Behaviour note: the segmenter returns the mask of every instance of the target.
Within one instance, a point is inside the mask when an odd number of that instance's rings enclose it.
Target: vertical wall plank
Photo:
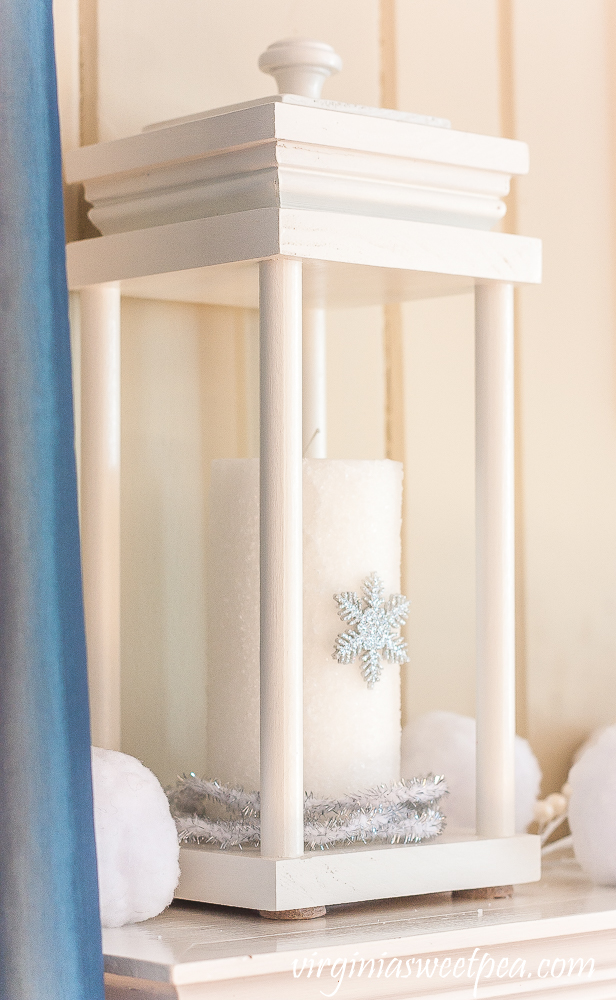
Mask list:
[[[616,696],[616,429],[614,342],[614,208],[612,122],[609,101],[610,77],[606,41],[606,6],[602,0],[544,0],[539,5],[513,0],[514,79],[517,131],[531,146],[531,172],[518,185],[518,223],[520,231],[544,238],[544,279],[542,287],[521,290],[519,298],[521,350],[526,549],[529,737],[541,760],[548,792],[564,780],[574,747],[597,724],[613,721]]]
[[[500,135],[499,55],[498,38],[499,27],[497,3],[492,0],[475,0],[471,3],[461,3],[457,0],[397,0],[398,48],[398,99],[400,109],[439,116],[450,120],[455,129]]]
[[[407,523],[407,593],[411,601],[411,612],[407,628],[410,662],[403,670],[406,718],[436,708],[474,716],[475,704],[474,412],[474,297],[463,295],[437,300],[426,300],[404,305],[405,445],[404,513]]]
[[[515,545],[516,587],[515,591],[516,611],[516,731],[525,738],[528,734],[527,637],[526,625],[527,611],[526,591],[525,532],[526,518],[524,481],[525,475],[523,421],[523,388],[521,338],[519,314],[519,289],[514,289],[515,304],[514,375],[515,466]],[[505,137],[515,139],[518,135],[516,115],[514,49],[514,0],[498,0],[501,133]],[[501,230],[510,233],[519,233],[517,207],[518,177],[511,180],[511,190],[507,200],[507,213],[500,226]]]
[[[328,440],[328,457],[333,458],[381,459],[386,457],[385,362],[383,346],[383,309],[379,306],[362,308],[336,309],[328,311],[327,384]]]
[[[405,718],[436,707],[474,715],[475,698],[474,459],[474,342],[473,297],[468,295],[406,304],[403,309],[403,341],[405,412],[405,480],[404,503],[406,546],[405,573],[407,593],[411,600],[411,615],[406,629],[411,661],[405,673],[403,712]],[[476,0],[471,4],[461,4],[455,0],[396,0],[399,108],[449,118],[454,128],[492,134],[500,133],[498,6],[491,0]]]
[[[70,150],[80,146],[80,93],[79,70],[80,63],[79,18],[78,0],[53,0],[54,38],[61,138],[62,150]],[[75,186],[64,185],[64,201],[65,227],[68,240],[78,239],[79,234],[78,207],[78,192]]]
[[[404,461],[404,391],[402,306],[399,302],[384,305],[384,341],[386,384],[386,456],[396,461]],[[396,0],[380,0],[380,46],[381,60],[380,83],[380,102],[382,107],[398,109],[398,49],[397,42],[398,32]],[[406,547],[403,542],[403,561]],[[404,573],[401,584],[404,590]]]
[[[78,4],[80,37],[79,80],[80,136],[80,145],[94,144],[99,141],[99,25],[98,17],[99,0],[75,0]]]
[[[79,44],[79,0],[53,0],[54,37],[62,149],[73,149],[80,145],[80,127]]]

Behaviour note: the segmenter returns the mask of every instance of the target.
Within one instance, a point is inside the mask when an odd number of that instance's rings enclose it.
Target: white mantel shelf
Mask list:
[[[178,998],[182,1000],[218,1000],[320,998],[337,986],[326,965],[321,979],[293,976],[294,960],[318,960],[401,958],[419,958],[466,959],[466,965],[476,947],[479,956],[488,951],[497,966],[503,958],[526,960],[526,978],[482,979],[476,997],[575,998],[606,1000],[616,997],[616,888],[594,886],[585,878],[569,853],[556,853],[545,860],[542,882],[517,887],[513,899],[474,902],[453,900],[446,894],[331,908],[325,918],[299,922],[273,922],[246,911],[176,902],[166,913],[146,923],[104,931],[107,998]],[[473,982],[466,974],[460,978],[390,978],[378,977],[343,980],[337,998],[473,998]],[[542,972],[556,959],[595,959],[593,977],[538,978],[536,974],[543,960]]]

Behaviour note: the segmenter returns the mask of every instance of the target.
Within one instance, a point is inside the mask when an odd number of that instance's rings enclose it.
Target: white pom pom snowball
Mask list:
[[[456,828],[470,830],[475,829],[476,780],[475,775],[476,747],[476,724],[473,718],[446,711],[431,711],[415,718],[404,727],[402,737],[401,774],[405,778],[433,773],[445,775],[451,793],[442,801],[449,829]],[[516,832],[523,832],[532,820],[535,802],[538,797],[542,775],[538,762],[527,741],[516,735],[515,746],[516,811]]]
[[[101,920],[103,927],[116,927],[145,920],[158,914],[170,904],[179,878],[179,845],[175,824],[171,816],[166,795],[154,774],[135,758],[123,753],[92,747],[92,760],[95,833],[98,869]]]
[[[568,782],[571,787],[568,815],[576,858],[584,870],[595,882],[608,885],[616,884],[616,726],[610,726],[590,741],[570,772]]]

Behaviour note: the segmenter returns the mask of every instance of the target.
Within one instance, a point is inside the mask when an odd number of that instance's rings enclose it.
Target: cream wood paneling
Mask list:
[[[205,709],[206,653],[205,620],[207,501],[210,459],[254,453],[254,436],[256,400],[248,369],[255,354],[256,328],[254,311],[124,299],[122,314],[122,426],[122,641],[123,749],[144,761],[164,781],[171,781],[180,772],[205,769]]]
[[[500,136],[499,56],[498,41],[499,37],[498,0],[396,0],[397,49],[398,79],[397,88],[399,109],[448,118],[455,129]]]
[[[412,611],[406,630],[410,658],[403,689],[403,720],[435,707],[474,715],[475,694],[474,471],[474,298],[470,295],[408,303],[403,309],[405,493],[405,552],[404,579]],[[499,64],[498,57],[498,7],[495,0],[477,0],[462,4],[455,0],[396,0],[398,107],[449,118],[454,128],[495,135],[500,134]]]
[[[545,284],[518,294],[520,359],[519,488],[523,593],[523,718],[546,775],[545,790],[554,790],[565,775],[572,749],[593,726],[616,717],[616,403],[614,389],[614,129],[616,22],[612,0],[381,0],[392,9],[380,24],[397,35],[381,47],[388,61],[398,60],[390,90],[401,108],[450,118],[455,128],[521,138],[531,145],[531,173],[517,187],[516,212],[504,224],[545,240]],[[216,454],[255,454],[258,446],[255,314],[132,300],[124,308],[123,439],[124,744],[165,778],[203,762],[204,552],[208,462]],[[413,611],[408,634],[411,652],[405,707],[407,715],[435,706],[473,712],[473,490],[472,299],[462,297],[409,304],[403,308],[407,548],[405,571]],[[98,113],[101,140],[131,134],[150,122],[268,94],[275,84],[256,69],[256,57],[271,41],[292,34],[310,34],[331,42],[345,59],[344,72],[326,83],[326,97],[379,104],[379,5],[377,0],[297,0],[227,1],[98,0],[98,22]],[[330,455],[380,458],[385,452],[385,401],[381,311],[335,310],[329,318]],[[77,0],[54,0],[64,148],[93,133],[96,122],[78,120]],[[92,61],[92,46],[82,41],[82,55]],[[511,31],[500,30],[509,11]]]
[[[344,72],[325,83],[324,96],[359,103],[378,105],[378,0],[286,0],[249,1],[245,0],[178,0],[177,4],[162,0],[99,0],[99,141],[137,133],[146,124],[276,93],[275,81],[259,71],[256,64],[259,54],[273,41],[290,36],[316,37],[332,44],[344,60]]]
[[[592,727],[616,718],[616,410],[614,342],[614,164],[612,138],[613,67],[609,63],[606,6],[601,0],[545,0],[535,5],[522,0],[513,4],[514,98],[518,137],[530,142],[532,172],[519,183],[517,211],[520,231],[543,237],[545,268],[542,288],[522,290],[519,295],[523,450],[529,736],[542,761],[548,791],[563,781],[572,751]]]
[[[53,0],[54,36],[56,55],[58,98],[62,147],[64,151],[78,147],[80,143],[80,98],[79,75],[79,7],[78,0]]]
[[[521,0],[512,3],[512,81],[498,78],[507,67],[496,2],[457,3],[453,0],[399,0],[398,10],[399,107],[448,116],[456,127],[494,133],[514,123],[515,137],[530,142],[531,172],[517,183],[517,231],[544,239],[545,276],[542,288],[524,289],[518,294],[519,379],[519,485],[523,635],[522,719],[543,767],[547,792],[564,780],[574,746],[595,726],[616,717],[616,432],[614,386],[613,235],[614,223],[612,126],[614,82],[609,70],[607,45],[615,25],[603,0],[531,3]],[[465,402],[467,419],[472,421],[472,306],[452,316],[453,300],[406,306],[405,358],[407,466],[407,581],[416,617],[408,624],[412,666],[406,701],[407,713],[437,706],[471,712],[473,635],[466,622],[473,605],[472,484],[465,476],[472,458],[472,425],[454,425],[453,407]],[[439,468],[443,429],[451,420],[449,446],[457,456]],[[440,354],[452,362],[451,343],[456,343],[458,369],[447,376],[433,361]],[[434,664],[440,684],[422,680],[423,658]],[[439,416],[422,439],[422,418],[433,412]],[[514,108],[501,108],[504,89],[513,97]]]
[[[379,306],[354,309],[337,309],[329,311],[327,317],[327,356],[328,458],[380,459],[385,457],[385,362],[383,348],[383,310]]]
[[[474,715],[475,680],[474,479],[474,300],[471,294],[406,304],[402,311],[404,328],[403,347],[405,395],[405,487],[406,549],[405,582],[412,609],[406,630],[410,661],[405,669],[404,706],[406,716],[437,708]]]
[[[74,149],[80,145],[80,106],[79,11],[78,0],[53,0],[54,40],[56,59],[57,86],[61,139],[63,152]],[[64,191],[65,205],[65,227],[68,240],[77,239],[79,234],[78,211],[78,188],[65,185]]]

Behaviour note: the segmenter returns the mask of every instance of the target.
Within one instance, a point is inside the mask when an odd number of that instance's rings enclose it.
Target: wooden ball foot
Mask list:
[[[484,887],[474,889],[454,890],[452,893],[452,899],[467,900],[488,900],[513,897],[514,889],[512,885]]]
[[[259,915],[267,919],[278,920],[301,920],[318,918],[326,915],[326,906],[315,906],[311,907],[277,911],[259,910]]]

